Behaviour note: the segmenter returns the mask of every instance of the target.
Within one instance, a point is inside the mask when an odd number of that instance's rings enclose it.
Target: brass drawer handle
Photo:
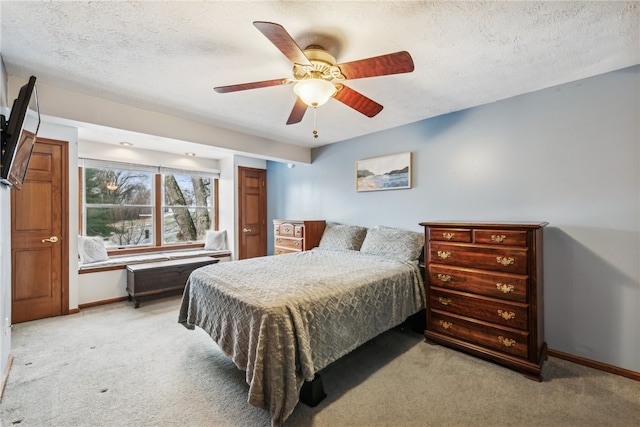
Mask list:
[[[443,238],[447,240],[451,240],[455,237],[455,233],[449,233],[445,232],[444,234],[443,232]]]
[[[502,243],[506,238],[506,236],[504,235],[491,235],[491,240],[494,242],[498,243]]]
[[[438,323],[441,326],[445,329],[447,330],[451,328],[454,325],[450,322],[444,321],[443,320],[439,320]]]
[[[437,255],[442,259],[446,259],[451,257],[451,252],[443,251],[437,251]]]
[[[285,233],[289,233],[291,232],[291,228],[287,227],[284,227],[284,231]]]
[[[508,266],[512,264],[514,264],[514,258],[510,257],[502,257],[500,256],[496,258],[496,259],[498,263],[504,266]]]
[[[514,292],[514,286],[509,284],[496,283],[496,288],[506,294],[507,293]]]
[[[281,254],[282,252],[282,250],[278,248],[275,250],[276,255],[277,254]]]
[[[300,241],[295,241],[294,244],[294,246],[299,246],[300,245]]]
[[[498,315],[505,320],[510,320],[515,318],[516,314],[513,312],[505,311],[501,310],[497,310]]]
[[[498,341],[503,345],[506,347],[511,347],[515,345],[516,343],[516,341],[512,339],[505,338],[501,336],[498,336]]]
[[[438,273],[437,276],[438,279],[443,282],[448,282],[451,280],[451,276],[450,275],[442,274]]]
[[[276,240],[277,243],[281,243],[282,241],[282,239],[278,238]]]
[[[447,298],[439,297],[438,300],[441,304],[446,306],[451,304],[451,299]]]

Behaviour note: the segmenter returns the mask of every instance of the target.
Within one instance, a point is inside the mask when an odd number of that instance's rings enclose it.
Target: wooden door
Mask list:
[[[21,190],[11,189],[12,304],[12,322],[16,323],[64,314],[68,314],[68,204],[68,148],[66,142],[38,138],[29,165],[24,185]]]
[[[261,169],[239,167],[238,172],[239,216],[239,250],[238,259],[243,259],[264,256],[267,254],[266,206],[266,171]]]

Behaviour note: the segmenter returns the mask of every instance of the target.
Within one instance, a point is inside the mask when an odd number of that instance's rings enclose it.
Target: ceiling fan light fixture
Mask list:
[[[315,108],[324,104],[335,94],[336,90],[334,84],[326,80],[319,78],[311,78],[302,80],[295,84],[294,89],[294,93],[307,105]]]

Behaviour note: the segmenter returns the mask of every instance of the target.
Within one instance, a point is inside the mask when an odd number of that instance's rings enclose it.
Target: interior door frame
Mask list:
[[[58,143],[61,147],[62,153],[61,165],[62,169],[62,180],[61,202],[62,206],[61,219],[62,251],[61,255],[62,259],[61,274],[61,306],[61,315],[67,315],[70,313],[69,306],[69,285],[70,247],[69,243],[70,239],[70,220],[69,215],[70,209],[69,200],[70,202],[69,193],[70,184],[69,179],[69,141],[55,140],[48,139],[47,141]]]

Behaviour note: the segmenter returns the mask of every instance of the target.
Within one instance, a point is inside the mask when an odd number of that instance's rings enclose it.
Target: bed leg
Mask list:
[[[314,378],[311,382],[305,381],[302,386],[300,393],[300,401],[305,404],[311,407],[317,406],[326,396],[323,386],[322,380],[319,374],[315,374]]]

